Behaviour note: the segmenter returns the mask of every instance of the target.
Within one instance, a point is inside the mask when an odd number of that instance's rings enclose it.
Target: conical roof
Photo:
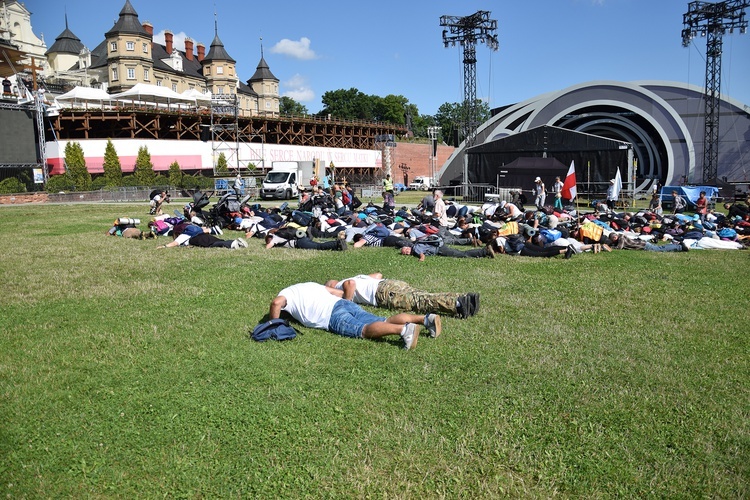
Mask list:
[[[223,44],[219,38],[217,33],[214,38],[210,46],[210,50],[203,60],[204,64],[215,60],[220,61],[227,61],[233,63],[237,62],[229,56],[225,49]]]
[[[67,15],[65,16],[65,29],[55,40],[53,44],[45,53],[45,55],[56,53],[62,53],[78,55],[84,48],[84,46],[78,37],[69,30],[68,26]]]
[[[113,34],[124,33],[150,36],[144,29],[139,21],[137,12],[135,10],[132,6],[129,0],[126,0],[125,4],[119,14],[119,18],[111,30],[104,34],[106,38]]]
[[[262,80],[272,80],[278,82],[279,80],[274,76],[265,60],[262,55],[260,61],[256,69],[256,71],[250,79],[249,82],[257,81]]]

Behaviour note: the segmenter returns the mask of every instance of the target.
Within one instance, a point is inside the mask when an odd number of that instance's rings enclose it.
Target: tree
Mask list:
[[[464,140],[462,133],[465,116],[465,109],[462,103],[443,103],[434,117],[441,129],[442,135],[445,141],[452,144],[458,133],[458,142]],[[491,111],[487,102],[476,99],[477,113],[477,123],[473,125],[477,127],[489,119],[491,115]]]
[[[76,191],[87,191],[91,189],[92,182],[92,178],[87,169],[83,150],[79,142],[68,142],[65,147],[64,153],[67,170],[67,174]]]
[[[329,91],[323,94],[322,101],[324,107],[318,115],[322,116],[330,115],[339,119],[358,120],[374,120],[374,97],[366,95],[355,88],[347,90],[342,89],[334,91]]]
[[[122,185],[122,177],[123,177],[121,165],[119,159],[112,141],[108,139],[105,150],[103,166],[104,174],[104,185],[107,187],[117,187]]]
[[[136,179],[139,185],[144,186],[152,186],[156,178],[156,174],[153,168],[153,164],[151,161],[151,157],[146,146],[139,147],[133,175]]]
[[[279,103],[279,111],[281,115],[306,115],[309,113],[307,107],[296,101],[292,98],[287,96],[281,96]]]
[[[374,97],[374,120],[381,121],[398,125],[405,125],[407,121],[406,118],[407,112],[408,99],[402,96],[398,96],[391,94],[384,98]],[[411,105],[415,108],[417,106]]]
[[[223,175],[228,174],[228,170],[227,161],[225,154],[221,151],[217,160],[216,169],[216,173]]]
[[[183,188],[183,174],[177,161],[175,161],[170,165],[168,174],[169,180],[169,184],[174,187]]]

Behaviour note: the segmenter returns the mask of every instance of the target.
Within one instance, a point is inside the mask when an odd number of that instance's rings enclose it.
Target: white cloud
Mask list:
[[[287,39],[283,39],[270,49],[272,53],[285,55],[302,60],[310,60],[319,58],[313,50],[310,49],[311,40],[303,36],[299,41],[295,41]]]
[[[174,48],[180,51],[185,51],[185,39],[188,38],[185,32],[181,32],[179,33],[173,33],[173,48]],[[165,39],[164,35],[166,30],[163,30],[153,35],[153,41],[158,44],[165,45]]]
[[[312,101],[315,97],[315,92],[310,88],[306,78],[299,74],[296,74],[288,80],[281,83],[282,87],[286,89],[282,94],[291,98],[300,103]]]

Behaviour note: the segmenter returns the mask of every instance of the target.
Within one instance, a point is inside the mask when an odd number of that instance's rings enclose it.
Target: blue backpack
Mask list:
[[[296,331],[289,323],[286,319],[277,318],[257,325],[252,331],[251,338],[256,341],[261,342],[271,339],[272,340],[290,340],[296,338]]]

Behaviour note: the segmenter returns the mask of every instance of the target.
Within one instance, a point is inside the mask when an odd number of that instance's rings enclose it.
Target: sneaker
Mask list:
[[[248,244],[246,240],[242,238],[238,238],[233,242],[232,247],[233,248],[237,249],[238,248],[247,248]]]
[[[339,238],[337,241],[339,248],[342,251],[344,251],[348,250],[348,245],[345,239]]]
[[[570,259],[575,252],[575,250],[573,246],[568,246],[566,251],[565,254],[565,259]]]
[[[490,244],[486,246],[487,253],[487,257],[494,259],[495,257],[495,252],[491,244]]]
[[[408,350],[416,347],[418,339],[419,331],[419,325],[412,323],[407,323],[403,328],[401,334],[401,338],[404,340],[405,344],[404,348]]]
[[[239,245],[238,240],[233,240],[230,246],[231,249],[238,249],[239,247]]]
[[[442,328],[441,317],[435,314],[429,314],[425,316],[425,325],[429,332],[431,338],[436,338],[440,335]]]
[[[480,295],[477,293],[470,293],[468,295],[471,305],[470,315],[474,315],[478,312],[480,305]]]
[[[690,248],[688,244],[683,241],[681,243],[680,241],[681,248],[682,246],[682,251],[687,252],[691,249]]]

